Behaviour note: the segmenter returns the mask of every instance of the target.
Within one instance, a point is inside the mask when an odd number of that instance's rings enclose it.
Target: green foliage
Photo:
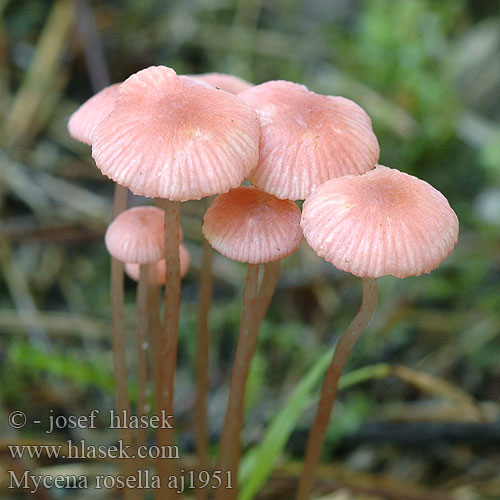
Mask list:
[[[265,385],[266,376],[265,378],[266,364],[265,359],[257,352],[254,356],[251,363],[246,387],[245,400],[245,409],[246,415],[258,404],[261,393],[261,390]]]
[[[282,451],[303,410],[311,400],[311,393],[326,370],[332,355],[331,349],[322,356],[302,379],[295,389],[285,405],[274,417],[268,426],[259,446],[249,451],[242,462],[240,470],[239,479],[243,486],[240,497],[244,500],[253,498],[271,474],[275,461]]]
[[[292,393],[283,407],[273,418],[266,428],[265,433],[259,445],[249,450],[242,461],[239,474],[239,478],[243,487],[240,494],[242,500],[252,500],[271,474],[277,459],[283,453],[285,446],[303,411],[313,400],[313,392],[324,375],[330,363],[334,350],[327,350],[303,377]],[[359,394],[351,400],[355,404],[347,404],[341,419],[335,421],[335,426],[330,426],[330,435],[331,441],[336,441],[346,432],[353,431],[365,418],[369,411],[370,406],[366,398]],[[391,373],[390,366],[382,364],[359,369],[342,376],[339,382],[339,390],[373,379],[386,377]]]
[[[111,368],[102,356],[83,359],[79,350],[62,350],[55,348],[48,352],[44,349],[31,344],[25,341],[18,341],[11,344],[8,353],[6,368],[1,375],[6,379],[6,383],[1,385],[6,389],[6,397],[15,396],[19,382],[35,379],[43,379],[47,377],[69,381],[81,390],[86,390],[92,387],[111,392],[115,389]],[[20,381],[13,385],[12,380]]]
[[[485,144],[480,153],[480,160],[482,165],[490,172],[492,180],[500,184],[500,127]]]
[[[425,134],[431,139],[435,140],[444,134],[449,127],[454,115],[449,111],[455,108],[453,96],[447,76],[438,70],[446,50],[446,36],[449,30],[445,23],[453,24],[456,10],[448,8],[445,17],[442,13],[444,4],[449,6],[453,2],[443,2],[440,9],[430,8],[437,2],[406,0],[396,2],[386,1],[367,1],[360,17],[358,26],[357,37],[351,39],[348,44],[358,73],[364,82],[389,95],[417,117]],[[436,111],[446,109],[444,116],[437,116]],[[437,119],[446,121],[436,123],[429,118]],[[421,122],[427,118],[429,123]]]

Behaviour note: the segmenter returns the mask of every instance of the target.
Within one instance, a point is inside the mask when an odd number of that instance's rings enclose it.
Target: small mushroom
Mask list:
[[[347,176],[329,180],[315,190],[303,205],[302,224],[306,241],[316,253],[339,269],[363,278],[363,299],[361,308],[337,344],[330,366],[324,380],[315,420],[309,436],[303,470],[299,483],[297,500],[309,500],[314,480],[315,469],[320,459],[323,442],[337,392],[339,379],[352,349],[370,320],[376,308],[377,292],[376,278],[385,275],[392,275],[401,278],[427,273],[434,269],[451,253],[458,239],[459,224],[456,215],[443,195],[427,183],[413,176],[379,165],[373,170],[360,176]]]
[[[261,190],[248,186],[242,186],[217,197],[206,212],[203,223],[203,233],[214,249],[230,259],[251,264],[258,264],[277,261],[284,258],[294,252],[298,247],[303,238],[300,223],[300,210],[296,204],[289,200],[281,200]]]
[[[138,282],[137,291],[137,366],[138,394],[137,411],[139,416],[144,415],[147,402],[147,351],[142,347],[148,344],[148,330],[153,348],[152,355],[154,376],[156,382],[159,376],[159,347],[160,323],[157,317],[159,305],[155,303],[156,297],[154,287],[164,283],[159,283],[158,274],[159,262],[165,262],[162,258],[165,252],[164,219],[164,212],[159,208],[152,206],[141,206],[128,209],[118,215],[111,223],[106,231],[105,240],[106,246],[110,254],[119,261],[126,263],[125,268],[128,274],[132,274]],[[186,251],[181,244],[179,249],[181,264],[190,265],[186,260]],[[146,431],[141,429],[138,436],[138,444],[146,445]],[[179,225],[178,230],[178,239],[182,241],[182,230]],[[165,266],[163,266],[163,277],[167,276]]]
[[[373,170],[361,176],[347,176],[330,180],[318,188],[304,203],[301,222],[307,242],[316,253],[339,269],[361,277],[376,278],[385,275],[392,275],[401,278],[428,273],[439,265],[453,250],[458,238],[458,220],[445,197],[428,183],[413,176],[379,165]]]
[[[119,90],[121,83],[117,83],[106,87],[83,103],[71,116],[68,123],[68,130],[71,136],[76,140],[92,146],[93,133],[97,127],[108,114],[112,112],[119,96]],[[207,73],[203,74],[180,76],[181,79],[187,77],[233,94],[237,94],[253,86],[254,85],[236,76],[219,73]]]
[[[231,374],[229,394],[221,441],[218,467],[222,470],[232,471],[233,477],[236,477],[241,454],[241,431],[243,427],[245,390],[250,364],[257,345],[259,329],[275,290],[279,273],[279,261],[294,252],[302,241],[302,231],[300,227],[300,210],[296,204],[289,200],[282,200],[253,187],[243,186],[217,197],[206,212],[203,224],[203,234],[214,249],[234,260],[247,263],[247,274],[244,290],[242,311],[238,341]],[[216,493],[215,498],[236,498],[237,488],[232,490],[222,487]],[[259,266],[265,263],[262,283],[259,290],[258,285]]]
[[[226,192],[232,188],[237,187],[256,165],[258,157],[259,128],[257,116],[251,108],[229,93],[219,91],[207,85],[202,85],[191,78],[178,76],[173,69],[162,66],[146,68],[130,77],[119,87],[119,95],[113,111],[98,125],[93,137],[92,154],[99,169],[116,182],[129,188],[134,194],[174,201],[187,201]]]
[[[126,210],[118,215],[109,226],[105,235],[105,242],[109,253],[114,257],[124,263],[148,264],[162,259],[164,255],[164,211],[154,206],[140,206]],[[179,238],[182,242],[182,230],[179,225]]]
[[[379,153],[379,146],[372,129],[371,120],[363,109],[352,101],[342,97],[320,95],[310,91],[305,86],[286,81],[271,81],[253,87],[237,95],[240,99],[254,108],[259,116],[261,125],[261,136],[259,162],[249,178],[253,185],[280,198],[295,200],[304,199],[318,186],[331,178],[351,174],[361,174],[373,168],[378,161]]]

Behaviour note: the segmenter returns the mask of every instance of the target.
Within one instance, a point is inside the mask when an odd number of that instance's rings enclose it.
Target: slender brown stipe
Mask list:
[[[237,482],[238,465],[241,453],[241,443],[240,438],[244,417],[244,400],[246,383],[251,360],[256,347],[258,329],[252,328],[252,324],[255,320],[258,290],[258,281],[259,265],[248,264],[247,273],[244,290],[242,310],[238,340],[235,356],[231,373],[230,385],[227,408],[225,416],[221,441],[219,463],[217,468],[223,471],[223,477],[229,470],[234,488],[230,489],[225,487],[226,476],[221,487],[216,490],[215,496],[216,500],[224,500],[236,498],[238,493]]]
[[[203,239],[203,254],[199,285],[199,319],[196,358],[197,390],[195,409],[195,429],[198,464],[199,470],[206,470],[209,463],[208,451],[209,439],[209,430],[207,416],[207,397],[209,390],[209,353],[210,335],[208,321],[212,298],[213,279],[212,272],[212,257],[213,251],[210,245],[204,237]],[[196,491],[198,500],[203,500],[209,497],[207,488],[198,488]]]
[[[166,416],[174,416],[174,386],[176,370],[177,354],[180,296],[179,230],[180,218],[180,202],[165,200],[165,246],[166,278],[164,304],[165,302],[163,332],[160,344],[159,377],[160,392],[158,396],[159,405],[157,411],[164,411]],[[163,486],[160,497],[164,499],[176,498],[177,494],[174,490],[166,487],[170,475],[174,474],[176,470],[175,461],[168,459],[158,459],[157,464],[157,471]],[[161,447],[174,446],[174,429],[167,428],[157,430],[157,444]],[[170,420],[175,423],[175,417]]]
[[[137,402],[137,416],[140,418],[149,414],[148,403],[148,353],[149,337],[148,332],[149,328],[148,313],[148,281],[149,265],[141,265],[136,299],[137,305],[137,333],[136,337],[137,349],[137,381],[138,385]],[[146,445],[147,437],[147,428],[137,430],[137,447]]]
[[[309,436],[303,470],[300,480],[296,500],[309,500],[314,481],[316,467],[320,460],[322,448],[326,431],[337,393],[339,380],[352,349],[360,337],[370,320],[376,308],[377,302],[377,285],[375,279],[365,278],[361,281],[363,285],[363,298],[360,310],[351,323],[344,334],[338,342],[322,387],[320,399],[314,423]]]

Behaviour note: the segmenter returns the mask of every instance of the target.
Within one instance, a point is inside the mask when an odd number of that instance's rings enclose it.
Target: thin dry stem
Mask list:
[[[196,359],[197,389],[195,408],[195,430],[197,449],[197,457],[199,470],[206,470],[209,462],[208,453],[209,436],[207,416],[207,396],[209,389],[209,351],[210,335],[208,322],[210,309],[212,301],[213,280],[212,269],[212,257],[213,251],[207,240],[203,237],[203,255],[200,274],[199,311],[199,318]],[[208,490],[204,488],[198,488],[196,491],[198,500],[202,500],[208,498]]]
[[[174,422],[174,387],[177,357],[180,296],[179,232],[180,216],[180,202],[165,201],[165,249],[166,271],[164,321],[163,332],[160,344],[159,375],[159,392],[157,396],[159,404],[157,410],[159,414],[163,411],[166,416],[172,416],[171,422]],[[157,464],[157,469],[162,487],[160,496],[162,500],[176,497],[176,491],[167,487],[168,477],[174,473],[176,469],[173,459],[158,459]],[[169,428],[158,429],[157,436],[157,444],[161,447],[173,446],[174,440],[174,430]]]
[[[234,488],[230,489],[224,487],[225,483],[216,491],[215,499],[234,499],[238,496],[237,475],[242,450],[241,437],[244,421],[245,397],[246,385],[251,361],[256,350],[260,326],[266,314],[277,284],[280,266],[279,261],[265,264],[264,274],[260,288],[257,293],[258,265],[249,265],[246,279],[239,338],[231,375],[230,389],[220,448],[219,468],[224,471],[230,470]]]
[[[137,381],[138,385],[137,406],[137,415],[140,419],[148,414],[148,398],[147,394],[148,384],[148,370],[147,366],[148,362],[148,283],[149,265],[141,265],[136,299],[137,305],[137,334],[136,338],[137,344]],[[147,428],[137,430],[137,446],[145,446],[147,439]]]
[[[236,480],[239,460],[241,453],[240,435],[244,416],[244,400],[246,383],[251,360],[257,342],[256,329],[251,327],[252,322],[255,318],[258,289],[258,278],[259,266],[249,264],[247,268],[247,275],[244,290],[241,320],[237,346],[231,374],[230,385],[227,408],[225,416],[220,447],[219,467],[225,477],[226,470],[231,472],[233,484]],[[216,490],[215,499],[237,498],[237,486],[230,490],[223,484]]]
[[[260,325],[264,319],[273,296],[278,282],[280,270],[280,261],[266,263],[264,266],[264,274],[259,292],[258,300],[257,319],[257,329],[260,328]]]
[[[124,275],[123,264],[112,257],[111,262],[111,305],[112,327],[112,348],[117,404],[117,409],[120,415],[130,415],[131,409],[128,388],[128,375],[126,355],[126,342],[124,308]],[[115,193],[113,207],[113,217],[126,210],[128,190],[122,186],[115,185]],[[134,437],[131,429],[124,428],[120,430],[120,437],[124,445],[134,446]],[[133,460],[124,460],[122,465],[125,475],[131,475],[135,474]],[[138,491],[124,489],[125,500],[131,500],[141,498]]]
[[[159,370],[162,330],[161,307],[162,291],[162,287],[156,284],[157,282],[154,266],[149,266],[149,274],[148,310],[151,344],[151,357],[154,385],[155,407],[157,412],[160,404],[159,398],[160,390]],[[155,206],[164,210],[165,204],[163,199],[156,198],[154,202]]]
[[[377,285],[374,279],[364,278],[362,282],[363,286],[363,298],[361,308],[337,344],[334,354],[323,384],[319,403],[314,423],[309,436],[303,470],[299,484],[296,500],[308,500],[314,483],[315,471],[320,460],[323,443],[330,417],[337,393],[339,380],[351,351],[369,322],[376,308],[377,300]]]
[[[114,195],[113,207],[112,216],[113,220],[115,218],[122,212],[127,209],[128,189],[121,185],[115,184]],[[123,265],[122,267],[122,273],[123,271]]]
[[[156,279],[154,266],[149,266],[148,299],[147,297],[148,315],[148,319],[151,347],[151,353],[152,371],[154,384],[155,408],[157,411],[160,403],[158,399],[160,388],[159,373],[160,353],[162,333],[162,323],[160,315],[161,303],[161,290],[160,286],[156,285]]]

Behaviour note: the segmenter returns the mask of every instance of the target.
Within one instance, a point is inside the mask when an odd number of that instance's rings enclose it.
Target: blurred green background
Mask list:
[[[331,499],[500,499],[500,2],[493,0],[194,0],[163,2],[158,0],[90,1],[112,82],[118,82],[148,65],[168,65],[179,73],[226,72],[257,83],[273,79],[293,80],[321,93],[346,96],[361,104],[371,117],[381,146],[380,163],[421,177],[443,192],[461,220],[460,238],[454,253],[433,274],[402,280],[390,277],[379,279],[380,301],[376,315],[352,356],[347,371],[376,364],[376,368],[341,393],[330,429],[318,494]],[[47,416],[50,409],[61,415],[87,414],[92,408],[110,409],[114,404],[109,329],[109,260],[102,239],[110,219],[113,185],[96,170],[87,147],[69,138],[66,127],[69,114],[94,93],[75,21],[74,3],[66,0],[0,0],[0,403],[0,495],[7,495],[5,470],[10,466],[5,444],[22,438],[47,439],[35,425],[16,433],[5,425],[8,412],[22,409],[30,419]],[[359,281],[318,259],[305,245],[284,263],[278,290],[262,329],[258,353],[251,368],[244,439],[250,451],[262,441],[265,430],[308,371],[334,343],[359,308],[361,289]],[[211,319],[212,330],[210,416],[215,451],[223,417],[228,378],[236,340],[244,268],[219,256],[214,261],[215,299]],[[183,204],[182,222],[193,265],[183,284],[180,356],[176,398],[179,442],[185,458],[193,451],[194,366],[198,275],[201,253],[201,204]],[[298,410],[286,409],[291,434],[268,482],[260,490],[261,498],[291,499],[317,394],[317,383],[298,398]],[[126,282],[131,367],[133,371],[134,282]],[[77,436],[96,443],[117,438],[104,428]],[[93,492],[72,492],[71,498],[97,498]],[[37,465],[43,468],[55,465],[46,459]],[[67,432],[52,437],[67,440]],[[83,470],[96,464],[81,463]]]

